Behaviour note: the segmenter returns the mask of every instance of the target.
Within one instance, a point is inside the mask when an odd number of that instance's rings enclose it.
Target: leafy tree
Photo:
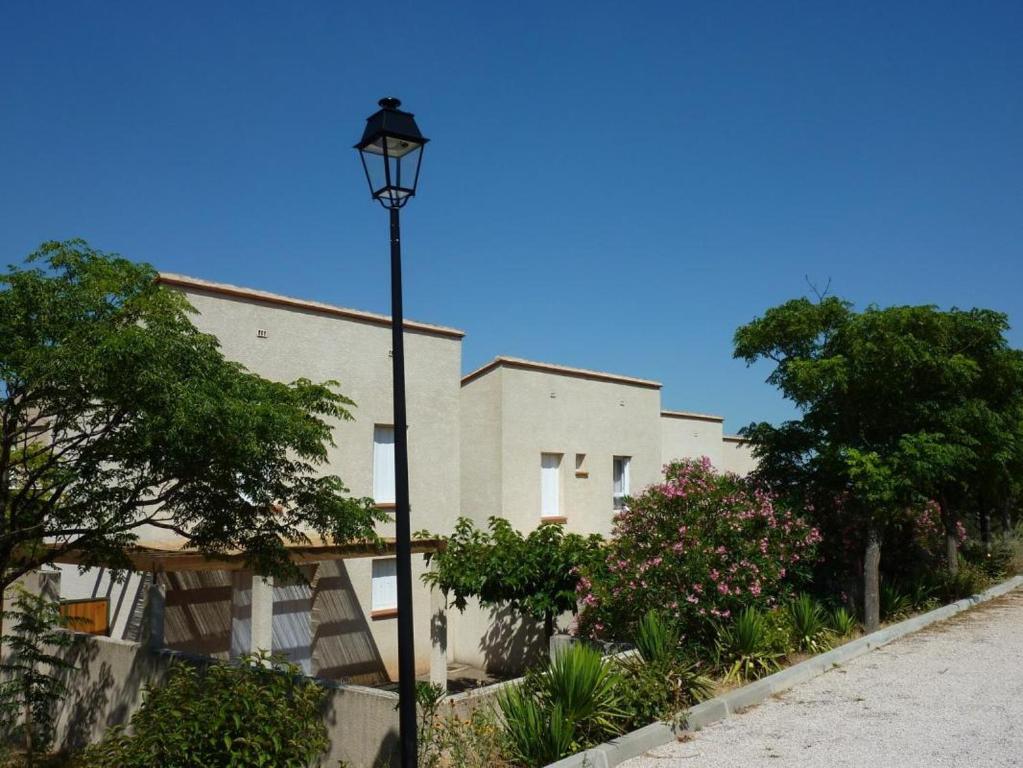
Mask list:
[[[5,617],[13,621],[13,631],[0,637],[0,645],[7,647],[7,659],[0,664],[0,702],[0,739],[6,739],[20,732],[28,766],[34,765],[36,755],[47,750],[54,739],[54,706],[65,694],[64,675],[74,667],[60,653],[73,643],[74,635],[61,630],[66,622],[59,609],[59,604],[43,596],[34,594],[19,586],[12,610],[4,612]]]
[[[483,606],[507,605],[535,620],[542,620],[547,638],[553,634],[556,616],[568,611],[577,611],[578,569],[597,556],[602,542],[599,535],[583,536],[564,532],[559,524],[543,524],[524,536],[503,518],[489,517],[488,530],[477,529],[470,519],[462,517],[457,521],[454,533],[446,539],[445,549],[431,556],[434,568],[422,576],[425,582],[442,590],[446,596],[452,596],[455,607],[464,611],[468,598],[477,598]]]
[[[13,266],[0,277],[0,588],[5,588],[21,575],[74,550],[87,564],[128,565],[127,553],[145,527],[175,532],[190,546],[213,556],[232,550],[244,552],[253,568],[265,573],[290,572],[285,543],[306,541],[311,530],[330,542],[373,537],[378,514],[369,499],[352,499],[339,476],[316,473],[332,443],[332,422],[350,419],[351,402],[336,391],[334,382],[316,384],[304,379],[288,384],[269,381],[224,358],[214,337],[197,331],[189,318],[193,311],[182,295],[161,286],[152,267],[95,251],[81,240],[45,243],[21,267]]]
[[[869,307],[860,314],[839,298],[825,297],[816,303],[800,298],[771,309],[735,333],[735,355],[750,364],[764,358],[775,363],[768,380],[799,408],[802,417],[776,427],[762,422],[744,430],[761,462],[759,473],[782,491],[808,499],[822,515],[828,510],[854,529],[863,548],[864,607],[867,629],[877,626],[880,553],[885,529],[902,522],[911,508],[930,498],[940,503],[950,571],[957,567],[957,524],[970,499],[975,499],[984,478],[990,495],[1010,493],[1008,479],[1018,458],[1020,397],[1023,390],[1023,358],[1005,342],[1006,316],[983,309],[942,311],[932,306]]]
[[[243,657],[236,665],[215,663],[203,670],[181,662],[172,667],[166,683],[148,688],[143,705],[131,718],[131,734],[114,727],[101,742],[87,749],[83,763],[94,768],[186,768],[208,766],[305,768],[317,764],[329,744],[321,710],[325,689],[301,675],[301,669],[278,658],[261,654]]]

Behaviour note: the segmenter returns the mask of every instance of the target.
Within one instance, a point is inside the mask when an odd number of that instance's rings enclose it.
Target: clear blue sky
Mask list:
[[[665,407],[723,413],[730,432],[755,419],[785,417],[789,409],[754,370],[730,358],[733,330],[770,306],[806,292],[805,276],[860,304],[923,303],[998,308],[1023,327],[1023,2],[842,3],[522,2],[52,2],[6,2],[0,13],[0,255],[15,262],[45,239],[76,237],[167,270],[382,312],[388,312],[387,216],[368,196],[353,145],[379,96],[398,95],[433,141],[425,154],[420,193],[403,215],[407,316],[463,328],[466,371],[501,353],[663,380]]]

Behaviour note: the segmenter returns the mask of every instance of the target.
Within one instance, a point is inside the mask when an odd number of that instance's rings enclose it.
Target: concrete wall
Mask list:
[[[107,598],[109,607],[109,636],[118,639],[138,640],[138,637],[129,636],[134,628],[130,619],[141,609],[145,599],[145,581],[143,574],[131,572],[117,573],[105,568],[90,568],[83,571],[78,566],[58,564],[54,567],[60,572],[60,600],[73,600]]]
[[[335,442],[323,471],[340,475],[355,497],[373,496],[373,438],[374,424],[393,424],[391,334],[388,325],[338,317],[321,312],[186,287],[182,292],[199,313],[192,319],[199,329],[217,336],[226,357],[267,378],[288,383],[302,377],[315,381],[337,380],[341,392],[357,404],[351,409],[354,421],[335,424]],[[426,528],[438,532],[448,530],[460,506],[459,494],[461,341],[456,336],[406,329],[405,338],[410,484],[413,530]],[[394,525],[383,525],[379,533],[391,536]],[[265,330],[266,339],[257,335]]]
[[[67,679],[69,693],[60,703],[57,713],[57,745],[65,748],[78,747],[99,740],[111,725],[126,724],[141,704],[145,686],[161,683],[172,663],[210,663],[199,659],[172,651],[154,652],[142,644],[75,633],[74,647],[62,652],[76,668]],[[343,760],[353,768],[377,768],[397,765],[398,728],[397,696],[389,692],[358,686],[326,683],[327,695],[323,711],[331,745],[321,764],[329,767]]]
[[[462,385],[467,427],[463,431],[462,509],[477,519],[483,519],[498,488],[500,503],[495,512],[525,532],[540,524],[540,464],[542,452],[562,454],[560,474],[561,508],[567,531],[609,534],[613,513],[612,461],[614,456],[629,456],[631,488],[636,491],[658,480],[661,467],[660,388],[619,382],[550,370],[540,370],[509,365],[501,365]],[[495,455],[499,460],[500,472],[493,472]]]
[[[671,411],[663,411],[660,418],[661,434],[661,457],[662,465],[676,459],[708,457],[715,468],[721,469],[723,465],[723,452],[722,434],[723,418]]]
[[[491,516],[500,516],[502,512],[502,461],[503,411],[502,393],[503,369],[497,368],[488,374],[461,387],[460,400],[461,413],[460,494],[460,513],[481,525]]]
[[[753,455],[752,449],[749,443],[741,438],[733,436],[725,436],[722,444],[723,448],[722,455],[722,469],[744,476],[756,469],[757,461]]]

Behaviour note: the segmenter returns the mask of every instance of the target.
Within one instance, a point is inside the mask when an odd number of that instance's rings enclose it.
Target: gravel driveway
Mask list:
[[[691,735],[690,740],[655,749],[622,765],[631,768],[731,768],[765,766],[772,768],[915,768],[1023,766],[1023,591],[1017,591],[867,654],[741,714]]]

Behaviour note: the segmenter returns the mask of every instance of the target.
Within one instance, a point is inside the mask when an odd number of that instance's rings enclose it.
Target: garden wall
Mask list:
[[[127,722],[140,705],[145,686],[162,680],[174,661],[197,664],[214,663],[209,659],[166,650],[154,651],[144,644],[76,633],[76,643],[64,653],[77,670],[68,677],[68,692],[57,712],[57,744],[62,747],[77,747],[99,740],[109,727]],[[397,696],[393,693],[359,686],[325,682],[328,694],[324,713],[331,747],[323,760],[323,766],[335,766],[342,760],[353,768],[384,768],[397,764],[398,730]]]

